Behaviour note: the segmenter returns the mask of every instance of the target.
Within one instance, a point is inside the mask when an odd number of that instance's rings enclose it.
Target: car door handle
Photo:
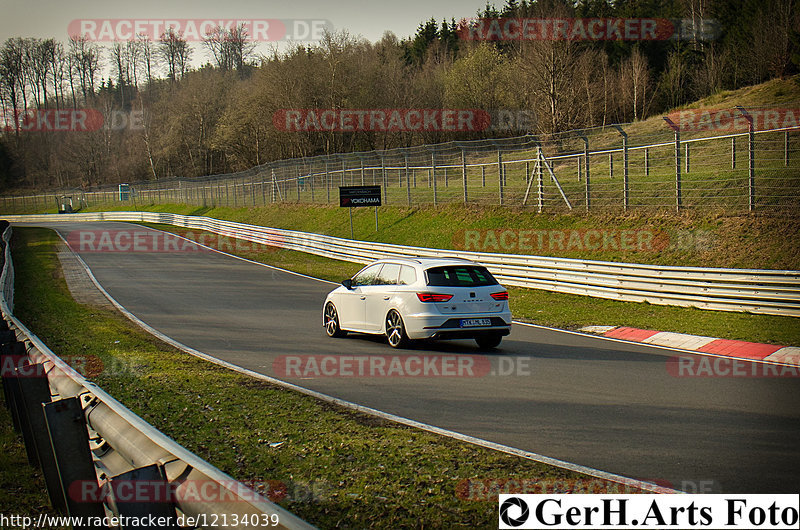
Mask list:
[[[388,296],[384,296],[383,300],[384,298],[384,300],[388,300],[391,298]]]
[[[366,296],[360,296],[361,301],[362,300],[365,300],[366,298]]]

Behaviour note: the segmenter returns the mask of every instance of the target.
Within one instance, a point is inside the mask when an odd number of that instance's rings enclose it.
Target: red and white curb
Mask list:
[[[606,337],[630,341],[730,357],[795,365],[800,366],[800,347],[793,347],[726,339],[669,332],[664,332],[627,327],[601,326],[587,326],[579,330],[585,332],[599,334]]]

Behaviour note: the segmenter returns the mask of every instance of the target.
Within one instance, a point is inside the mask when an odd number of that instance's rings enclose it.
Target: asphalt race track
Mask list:
[[[679,352],[516,324],[499,349],[489,355],[495,372],[510,370],[512,375],[487,374],[480,377],[340,377],[280,378],[336,397],[476,437],[625,476],[669,483],[679,489],[701,488],[714,493],[796,493],[800,482],[800,378],[713,377],[707,378],[674,377],[667,371],[667,360]],[[272,362],[284,355],[404,355],[423,356],[458,354],[483,359],[473,340],[422,344],[397,353],[381,340],[365,337],[327,338],[321,325],[321,304],[332,285],[210,252],[80,252],[102,286],[121,304],[152,327],[191,347],[246,368],[276,377]],[[66,238],[71,230],[132,230],[127,223],[53,223]]]

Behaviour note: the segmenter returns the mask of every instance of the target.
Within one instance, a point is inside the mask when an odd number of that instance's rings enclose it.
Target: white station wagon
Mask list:
[[[327,295],[323,309],[323,326],[330,337],[343,337],[349,332],[386,335],[390,346],[397,348],[405,346],[412,340],[423,339],[475,339],[480,348],[489,349],[498,346],[504,336],[510,333],[512,319],[508,304],[508,293],[482,265],[469,260],[457,258],[386,258],[370,264]]]

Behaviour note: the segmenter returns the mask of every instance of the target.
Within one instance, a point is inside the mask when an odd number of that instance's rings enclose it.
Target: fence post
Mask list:
[[[753,118],[742,106],[736,106],[737,110],[741,113],[748,122],[748,160],[749,164],[748,171],[748,207],[749,211],[753,211],[755,208],[755,175],[754,152],[754,123]]]
[[[736,137],[734,136],[735,137],[731,137],[731,169],[735,169],[736,167]]]
[[[538,213],[542,213],[543,209],[544,194],[543,183],[543,167],[544,163],[542,154],[542,150],[541,146],[537,145],[537,163],[536,167],[537,171],[537,195]]]
[[[383,156],[381,156],[381,167],[382,181],[384,192],[384,202],[388,205],[388,192],[387,177],[385,165],[385,160]]]
[[[788,167],[789,163],[789,131],[787,130],[784,134],[784,161],[785,167]]]
[[[360,159],[360,167],[361,185],[364,186],[365,184],[365,173],[364,162],[363,158],[359,157]]]
[[[674,132],[675,140],[675,160],[676,182],[676,211],[680,211],[682,205],[681,182],[681,163],[680,156],[681,158],[680,141],[680,127],[666,116],[663,118],[667,124],[671,127]]]
[[[614,174],[613,157],[613,153],[609,153],[609,178],[613,178]]]
[[[412,205],[411,193],[411,189],[409,177],[409,164],[408,157],[407,153],[404,153],[405,165],[405,172],[407,192],[407,198],[408,206]]]
[[[297,201],[299,204],[300,200],[300,174],[299,167],[295,164],[296,187],[297,197]]]
[[[429,185],[431,185],[433,189],[433,202],[434,206],[437,206],[437,192],[436,177],[435,173],[436,169],[435,152],[434,150],[431,155],[431,175],[432,181],[429,181]]]
[[[577,178],[578,182],[580,182],[582,178],[582,160],[580,156],[576,156],[577,162]]]
[[[690,144],[687,142],[685,145],[685,172],[687,175],[690,171]]]
[[[627,211],[629,206],[629,175],[628,152],[628,136],[619,125],[615,125],[614,126],[622,136],[623,144],[623,206],[625,211]]]
[[[645,176],[649,176],[650,168],[650,157],[649,148],[645,148],[644,152],[645,158],[644,157],[645,167]]]
[[[486,185],[486,169],[485,165],[481,165],[482,183],[482,187],[485,187]]]
[[[462,160],[462,171],[463,193],[464,202],[466,205],[468,201],[467,172],[467,168],[465,150],[463,149],[461,150]]]
[[[502,153],[498,148],[497,156],[498,160],[498,175],[499,189],[498,187],[499,193],[499,204],[503,205],[504,200],[503,199],[503,187],[504,183],[503,174]]]
[[[589,144],[588,137],[584,136],[580,136],[584,143],[584,155],[585,177],[585,193],[586,207],[587,213],[590,209],[591,198],[590,195],[590,175],[589,152]]]

